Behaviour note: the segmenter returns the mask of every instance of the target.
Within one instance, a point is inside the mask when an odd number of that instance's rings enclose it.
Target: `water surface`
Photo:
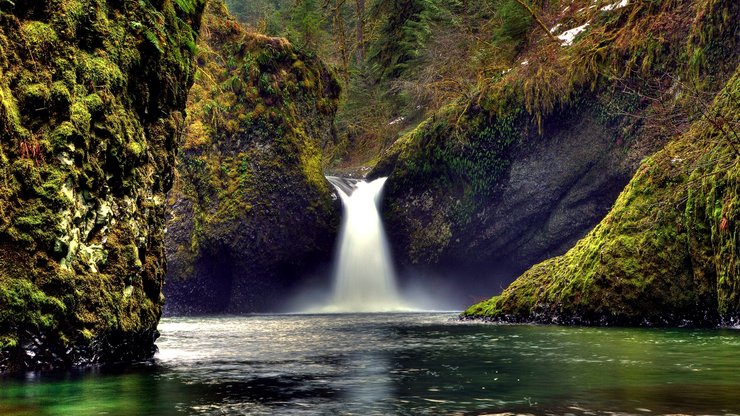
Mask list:
[[[0,415],[311,415],[315,414],[342,415],[474,415],[504,413],[555,414],[740,414],[740,330],[618,329],[499,325],[457,322],[454,314],[416,314],[287,315],[164,319],[160,326],[159,352],[153,363],[52,375],[30,375],[20,379],[0,379]]]

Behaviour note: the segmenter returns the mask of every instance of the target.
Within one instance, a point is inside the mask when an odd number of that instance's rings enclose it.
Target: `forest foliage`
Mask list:
[[[227,0],[230,11],[253,30],[272,36],[286,37],[303,52],[316,55],[333,67],[342,83],[343,94],[337,119],[339,138],[337,146],[325,154],[325,161],[330,167],[373,164],[380,152],[389,146],[399,135],[408,131],[449,102],[471,95],[481,82],[509,67],[518,52],[526,42],[533,20],[530,14],[514,0],[354,0]]]

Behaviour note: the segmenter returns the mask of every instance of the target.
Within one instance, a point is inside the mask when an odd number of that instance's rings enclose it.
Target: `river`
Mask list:
[[[408,313],[398,314],[258,315],[237,317],[165,318],[160,325],[159,353],[152,362],[134,365],[0,379],[0,414],[5,415],[361,415],[412,415],[555,414],[740,414],[740,330],[584,328],[520,325],[501,325],[461,322],[451,313]]]

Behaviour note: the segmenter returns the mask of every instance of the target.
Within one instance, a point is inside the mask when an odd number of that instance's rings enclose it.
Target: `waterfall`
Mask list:
[[[327,312],[376,312],[408,310],[398,292],[395,275],[382,222],[378,208],[383,187],[387,178],[381,178],[371,182],[367,182],[335,177],[327,177],[337,190],[342,200],[344,215],[335,262],[333,297],[331,304],[322,309]]]

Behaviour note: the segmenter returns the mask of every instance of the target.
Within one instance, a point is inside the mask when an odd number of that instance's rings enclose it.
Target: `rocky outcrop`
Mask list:
[[[134,2],[72,0],[44,2],[0,1],[0,228],[0,371],[62,367],[84,363],[144,359],[152,356],[162,304],[161,290],[164,276],[164,201],[173,179],[172,170],[183,121],[187,90],[193,79],[195,41],[204,1]]]
[[[696,2],[691,5],[665,5],[646,14],[633,10],[625,24],[634,33],[647,33],[646,39],[684,33],[681,37],[637,58],[643,62],[639,73],[620,71],[627,76],[603,78],[602,85],[616,84],[621,86],[631,77],[637,84],[622,90],[663,110],[646,117],[634,108],[624,114],[646,126],[636,131],[640,137],[662,130],[670,134],[668,144],[643,162],[606,217],[568,252],[533,266],[498,296],[470,307],[462,316],[494,320],[597,325],[691,326],[735,325],[740,315],[737,220],[738,216],[738,135],[740,76],[738,72],[737,31],[729,21],[740,13],[737,1]]]
[[[185,144],[178,161],[179,178],[170,196],[167,241],[168,277],[165,289],[168,314],[266,311],[285,299],[288,289],[315,266],[330,259],[340,209],[322,172],[321,147],[333,138],[333,122],[339,91],[338,83],[321,62],[298,51],[285,40],[249,33],[230,17],[223,3],[214,1],[209,4],[201,40],[197,81],[191,92]]]
[[[423,125],[410,142],[403,145],[389,179],[385,198],[388,228],[399,259],[418,267],[438,267],[461,270],[460,264],[469,269],[488,269],[511,277],[534,263],[564,252],[589,231],[607,212],[643,157],[660,145],[659,141],[625,140],[619,124],[588,108],[601,105],[597,100],[590,98],[581,105],[585,109],[575,114],[560,113],[546,120],[542,136],[523,116],[512,117],[509,125],[496,126],[497,132],[466,132],[474,137],[455,139],[456,131],[444,117],[437,117],[433,126]],[[487,118],[486,109],[472,108],[467,111],[475,119]],[[420,143],[441,153],[419,155]],[[376,169],[371,176],[383,175],[382,169]],[[474,282],[469,282],[471,291],[479,289]],[[479,282],[487,290],[491,282]]]
[[[573,39],[554,42],[534,31],[533,40],[515,66],[492,76],[474,97],[453,103],[397,141],[386,153],[370,176],[389,176],[385,201],[389,234],[400,262],[416,267],[451,270],[470,290],[487,285],[489,291],[508,283],[533,264],[565,252],[604,217],[645,156],[651,155],[688,125],[698,111],[686,96],[723,78],[717,75],[733,71],[733,59],[727,59],[734,40],[723,16],[734,15],[732,2],[707,2],[654,6],[637,2],[615,7],[598,8],[585,3],[543,14],[543,18],[557,28],[580,27],[585,30]],[[465,281],[466,272],[475,277]],[[685,56],[697,57],[687,63]]]
[[[737,224],[740,217],[740,155],[738,151],[737,123],[740,118],[740,69],[699,120],[682,135],[643,163],[610,212],[589,234],[567,253],[536,265],[521,276],[499,296],[470,307],[463,316],[508,321],[528,321],[565,324],[614,325],[736,325],[740,320],[740,256]]]

